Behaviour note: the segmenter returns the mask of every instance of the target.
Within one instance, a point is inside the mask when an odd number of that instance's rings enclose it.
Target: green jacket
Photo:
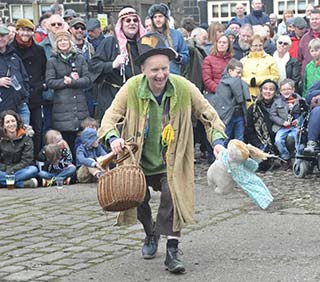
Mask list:
[[[307,65],[305,69],[304,75],[303,88],[302,96],[305,97],[308,89],[309,88],[317,81],[320,80],[320,66],[316,66],[316,64],[314,60],[311,60]]]
[[[24,130],[20,129],[16,137],[12,140],[4,136],[0,136],[0,170],[9,173],[13,173],[32,164],[33,160],[33,142],[31,137],[27,136]]]

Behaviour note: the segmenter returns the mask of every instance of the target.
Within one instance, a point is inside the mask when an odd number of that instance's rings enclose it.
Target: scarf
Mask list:
[[[46,35],[48,34],[48,31],[39,26],[36,30],[35,32],[40,33],[42,33]]]
[[[60,52],[60,56],[61,56],[63,60],[68,61],[69,61],[69,60],[73,55],[73,53],[69,53],[66,55],[65,55],[61,53]]]
[[[120,74],[123,78],[123,82],[124,84],[126,80],[125,73],[125,66],[123,66],[129,64],[129,59],[127,47],[128,39],[125,35],[122,29],[122,20],[130,16],[136,16],[138,20],[138,31],[135,37],[135,40],[139,40],[146,32],[146,31],[142,24],[141,19],[134,9],[129,7],[121,10],[115,27],[115,34],[118,41],[120,52],[124,57],[125,55],[125,64],[123,64],[120,68]]]
[[[269,148],[270,153],[274,153],[274,146],[270,136],[269,131],[267,125],[265,121],[265,115],[262,109],[263,108],[267,110],[269,113],[272,103],[268,104],[267,104],[262,101],[258,100],[257,99],[253,105],[253,118],[255,131],[257,136],[259,140],[264,146]]]
[[[119,45],[119,47],[121,54],[125,54],[126,55],[128,54],[127,47],[127,43],[128,39],[125,35],[122,29],[122,21],[129,16],[136,16],[138,20],[138,31],[136,35],[136,40],[137,40],[143,36],[146,32],[145,28],[143,26],[140,18],[138,15],[138,14],[131,12],[133,13],[128,13],[123,15],[118,18],[115,28],[115,32]]]
[[[320,38],[320,32],[317,32],[313,31],[312,34],[314,38]]]
[[[284,56],[281,59],[279,56],[278,51],[275,51],[274,55],[273,56],[276,61],[279,72],[279,77],[280,75],[279,81],[281,81],[287,78],[286,69],[286,65],[290,59],[290,56],[288,52],[286,52]]]
[[[15,38],[19,47],[23,48],[27,48],[31,47],[32,43],[33,39],[32,41],[32,37],[26,42],[22,41],[20,37],[17,35],[16,34]]]

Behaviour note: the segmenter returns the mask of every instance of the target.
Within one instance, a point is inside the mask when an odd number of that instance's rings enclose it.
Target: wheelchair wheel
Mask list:
[[[295,160],[294,164],[293,165],[293,174],[298,178],[303,178],[307,175],[308,171],[308,162],[303,160]]]

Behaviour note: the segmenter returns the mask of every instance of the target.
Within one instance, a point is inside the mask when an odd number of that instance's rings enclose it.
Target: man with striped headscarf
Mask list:
[[[115,28],[115,35],[105,38],[98,47],[89,65],[92,81],[98,83],[98,112],[97,114],[99,119],[101,119],[105,111],[111,104],[116,94],[127,79],[137,74],[141,73],[140,68],[134,64],[134,58],[138,57],[137,40],[146,33],[141,21],[141,19],[136,10],[130,7],[126,7],[119,12],[118,19]]]

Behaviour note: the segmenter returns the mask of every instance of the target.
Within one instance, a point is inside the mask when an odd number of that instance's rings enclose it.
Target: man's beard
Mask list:
[[[156,27],[156,29],[162,32],[166,30],[167,29],[167,25],[166,22],[164,23],[159,27]]]
[[[250,48],[250,44],[242,41],[240,39],[239,41],[239,45],[242,50],[248,50]]]

